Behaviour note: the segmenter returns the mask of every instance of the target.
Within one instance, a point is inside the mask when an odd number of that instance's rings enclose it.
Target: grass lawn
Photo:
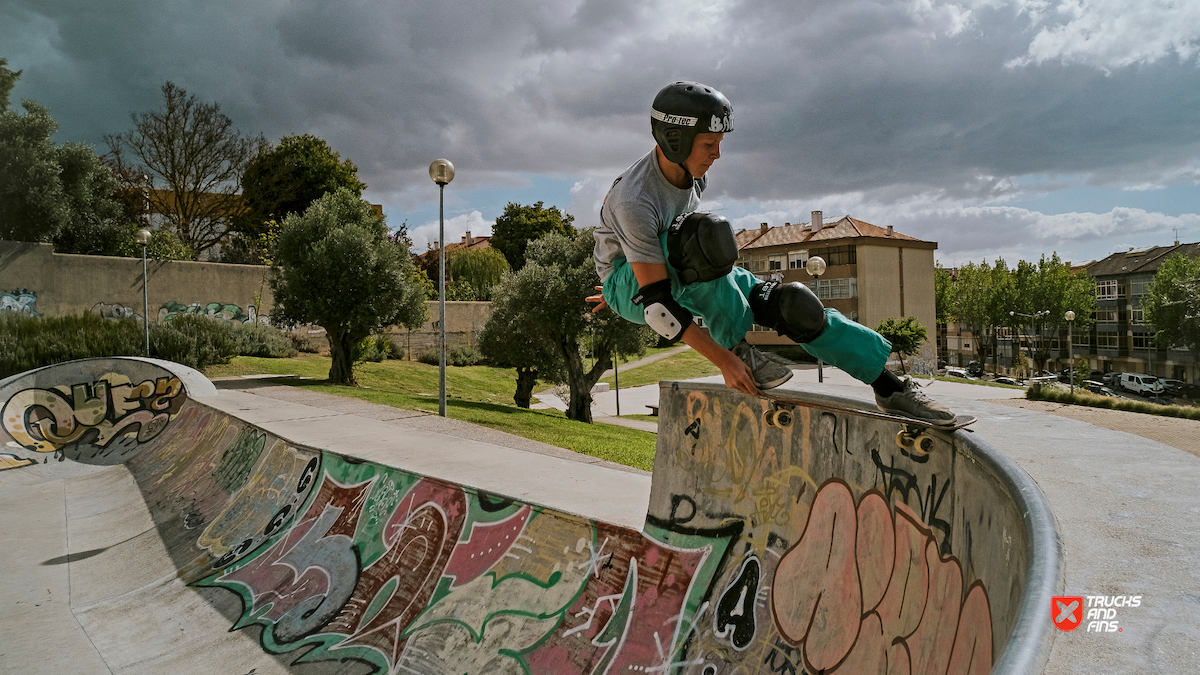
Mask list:
[[[552,410],[527,410],[516,407],[512,402],[516,379],[514,371],[483,366],[455,367],[447,366],[447,416],[629,466],[647,470],[652,470],[656,439],[655,434],[604,424],[587,424],[566,419],[562,413]],[[204,374],[210,378],[257,374],[296,375],[314,380],[280,379],[280,383],[320,392],[350,397],[399,408],[437,411],[439,367],[414,362],[393,360],[362,364],[355,369],[361,387],[337,386],[325,381],[330,365],[329,357],[303,354],[291,359],[237,357],[229,364],[208,368]]]
[[[719,369],[694,350],[687,350],[652,363],[624,372],[619,372],[621,389],[650,384],[654,384],[664,380],[681,380],[719,374]],[[599,381],[614,384],[613,377],[608,377]]]

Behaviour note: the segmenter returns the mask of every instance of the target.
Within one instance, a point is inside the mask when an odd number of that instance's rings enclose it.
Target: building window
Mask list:
[[[1097,345],[1098,349],[1116,350],[1120,350],[1120,334],[1113,332],[1102,332],[1097,334]]]
[[[1114,322],[1118,321],[1118,311],[1115,309],[1098,309],[1095,313],[1097,322]]]
[[[856,247],[852,245],[846,245],[819,249],[814,249],[810,251],[810,256],[819,256],[823,258],[829,266],[837,265],[856,264]]]
[[[1130,278],[1130,293],[1132,297],[1135,297],[1145,295],[1153,280],[1152,276]]]
[[[1075,347],[1088,348],[1090,347],[1090,335],[1085,331],[1072,333],[1072,343]]]
[[[1118,285],[1117,280],[1104,280],[1096,282],[1096,296],[1098,300],[1110,300],[1117,299]]]
[[[857,282],[856,278],[844,278],[840,279],[821,280],[811,282],[807,285],[817,294],[818,298],[822,300],[845,299],[853,298],[857,297]]]
[[[1134,349],[1143,350],[1152,350],[1156,348],[1154,342],[1153,335],[1133,335],[1133,345]]]
[[[805,269],[809,255],[808,250],[800,250],[796,251],[792,251],[788,253],[788,268],[792,270]]]
[[[768,271],[773,271],[782,270],[786,256],[782,254],[777,255],[770,255],[768,258]]]
[[[1130,312],[1130,324],[1140,325],[1144,324],[1144,310],[1139,308],[1140,309],[1132,309]]]

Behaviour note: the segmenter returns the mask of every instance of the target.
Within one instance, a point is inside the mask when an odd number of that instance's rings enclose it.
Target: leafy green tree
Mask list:
[[[105,136],[114,164],[136,175],[146,175],[154,180],[153,188],[161,182],[164,189],[147,191],[152,213],[161,214],[182,243],[198,257],[228,240],[231,223],[246,209],[243,200],[238,196],[243,170],[256,149],[266,143],[262,136],[246,136],[235,128],[231,119],[221,112],[218,104],[201,102],[171,82],[162,85],[163,107],[155,111],[131,114],[134,129],[121,134]],[[127,163],[125,151],[133,157]]]
[[[284,136],[275,146],[262,145],[247,164],[242,179],[242,194],[247,210],[236,219],[234,227],[241,236],[253,239],[267,232],[269,222],[281,222],[289,214],[302,212],[313,202],[327,193],[345,188],[358,197],[367,186],[357,177],[357,166],[348,159],[343,160],[323,139],[308,134]]]
[[[291,214],[283,221],[271,268],[271,285],[275,302],[272,319],[285,324],[317,324],[326,330],[332,358],[329,380],[334,383],[356,385],[353,367],[354,348],[364,339],[392,325],[401,325],[412,330],[424,324],[427,314],[422,289],[410,282],[412,262],[406,248],[390,241],[384,219],[373,214],[369,205],[344,188],[319,198],[302,214]]]
[[[591,423],[591,390],[604,371],[612,366],[614,355],[642,354],[655,335],[645,326],[625,321],[609,308],[595,314],[586,299],[599,283],[592,258],[594,240],[589,229],[569,237],[557,232],[551,232],[530,243],[527,250],[527,264],[517,271],[506,274],[494,293],[493,312],[480,337],[480,346],[487,358],[518,369],[518,389],[514,399],[520,405],[527,405],[534,381],[539,378],[564,378],[570,388],[567,418]],[[594,331],[596,361],[591,369],[585,369],[583,344]]]
[[[1189,350],[1195,363],[1200,364],[1200,258],[1190,258],[1180,253],[1175,253],[1165,259],[1156,273],[1153,281],[1142,301],[1146,321],[1154,328],[1156,345]]]
[[[447,253],[447,273],[456,283],[465,283],[471,288],[474,300],[492,300],[492,290],[500,281],[504,273],[510,271],[510,267],[505,257],[497,250],[491,247],[472,249],[464,248]]]
[[[7,58],[0,58],[0,112],[7,110],[9,106],[9,96],[17,81],[20,77],[23,71],[13,71],[7,68]]]
[[[20,241],[53,242],[59,252],[87,254],[113,254],[124,234],[121,205],[112,198],[116,185],[112,172],[102,163],[91,147],[80,143],[68,143],[57,147],[50,139],[58,126],[46,108],[32,101],[22,103],[25,115],[11,109],[0,113],[0,238]]]
[[[891,342],[893,351],[897,353],[900,358],[902,372],[907,372],[903,357],[918,354],[921,346],[929,340],[926,328],[913,316],[901,318],[889,317],[879,324],[875,331]]]
[[[950,270],[945,269],[940,264],[936,264],[934,269],[935,291],[935,311],[937,324],[942,325],[949,323],[952,318],[953,306],[954,280]]]
[[[972,333],[972,351],[978,361],[981,348],[980,343],[986,328],[989,324],[989,311],[991,266],[985,261],[977,265],[970,262],[960,267],[954,284],[951,315],[958,321],[963,323]]]
[[[572,224],[574,217],[561,211],[555,207],[543,208],[543,202],[539,201],[530,207],[512,202],[508,203],[502,215],[496,219],[489,245],[502,253],[514,271],[519,271],[526,263],[526,251],[529,243],[551,232],[570,237],[576,233]]]

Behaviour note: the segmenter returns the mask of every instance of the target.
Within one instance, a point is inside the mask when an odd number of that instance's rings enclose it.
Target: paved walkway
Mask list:
[[[1021,399],[992,401],[997,403],[1086,422],[1102,428],[1129,433],[1167,445],[1200,457],[1200,421],[1159,416],[1125,411],[1070,405],[1046,401],[1032,401]]]

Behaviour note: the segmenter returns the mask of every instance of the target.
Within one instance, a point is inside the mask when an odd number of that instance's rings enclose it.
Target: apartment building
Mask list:
[[[813,211],[810,222],[772,227],[764,222],[758,230],[743,230],[736,233],[740,254],[737,264],[765,280],[777,275],[785,282],[798,281],[813,289],[826,307],[836,308],[848,317],[873,328],[889,317],[915,316],[932,336],[919,358],[932,364],[937,350],[932,342],[936,316],[934,300],[934,254],[937,244],[899,233],[890,226],[885,228],[848,216],[826,221],[821,211]],[[746,340],[757,345],[788,345],[794,342],[764,327],[756,325]],[[805,269],[808,258],[818,255],[827,262],[826,273],[815,280]]]
[[[1028,353],[1035,350],[1049,354],[1047,368],[1055,371],[1068,366],[1071,354],[1077,359],[1085,359],[1094,372],[1127,372],[1172,378],[1192,383],[1200,381],[1200,372],[1191,353],[1186,350],[1168,349],[1154,342],[1154,328],[1146,324],[1142,302],[1158,268],[1166,258],[1177,252],[1192,258],[1200,257],[1200,243],[1181,244],[1176,242],[1171,246],[1150,247],[1115,253],[1101,260],[1072,267],[1073,273],[1084,272],[1095,278],[1096,298],[1095,322],[1089,330],[1072,330],[1069,348],[1066,331],[1048,330],[1036,336],[1023,329],[1015,338],[1009,328],[999,328],[995,358],[986,358],[986,367],[990,372],[994,361],[1000,374],[1011,374],[1014,364],[1013,351]],[[938,327],[938,359],[950,365],[964,366],[975,357],[974,337],[966,326],[953,323]]]
[[[1076,358],[1086,358],[1093,370],[1148,374],[1196,383],[1199,376],[1192,353],[1187,350],[1168,349],[1154,342],[1154,329],[1146,324],[1142,302],[1158,268],[1169,255],[1180,253],[1191,258],[1200,257],[1200,243],[1176,243],[1171,246],[1157,246],[1117,253],[1086,266],[1086,271],[1096,279],[1096,321],[1092,330],[1073,335],[1073,346]]]

